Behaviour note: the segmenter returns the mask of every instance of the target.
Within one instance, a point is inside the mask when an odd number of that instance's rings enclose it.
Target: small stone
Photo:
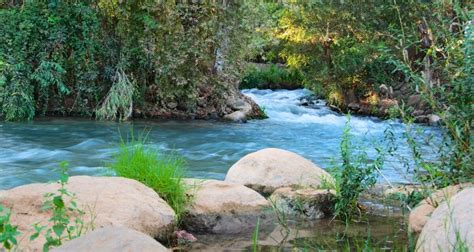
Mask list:
[[[171,103],[167,103],[167,106],[169,109],[173,109],[177,108],[178,104],[179,103],[173,102],[169,102]]]
[[[179,231],[175,231],[174,234],[179,241],[183,241],[187,243],[189,243],[197,241],[197,238],[193,235],[184,230],[177,230]]]
[[[428,116],[428,120],[430,125],[439,125],[441,121],[441,117],[437,116],[439,115],[432,114]]]
[[[353,111],[359,111],[360,109],[360,105],[356,103],[353,102],[348,104],[348,108]]]

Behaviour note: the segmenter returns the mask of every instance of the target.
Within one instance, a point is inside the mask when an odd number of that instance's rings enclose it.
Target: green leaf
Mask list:
[[[56,206],[54,207],[60,208],[64,208],[64,202],[61,196],[55,196],[53,199],[53,204]]]
[[[57,224],[52,227],[53,230],[57,237],[61,237],[63,233],[66,228],[66,226],[64,224],[60,223],[61,224]]]

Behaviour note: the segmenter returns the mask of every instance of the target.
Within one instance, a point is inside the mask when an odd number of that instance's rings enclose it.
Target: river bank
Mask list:
[[[378,187],[381,198],[363,196],[359,200],[360,208],[359,218],[349,223],[333,218],[340,192],[332,190],[332,183],[339,183],[314,163],[294,153],[278,149],[264,149],[245,156],[231,167],[224,181],[185,179],[187,194],[190,199],[186,212],[179,221],[173,209],[161,198],[162,194],[135,180],[118,177],[96,177],[82,176],[64,177],[64,172],[57,184],[29,184],[0,192],[0,204],[10,209],[5,223],[18,229],[18,249],[39,250],[44,242],[48,242],[48,234],[29,241],[28,237],[43,229],[54,228],[63,220],[54,221],[56,217],[69,219],[66,225],[69,235],[60,244],[66,243],[56,251],[66,251],[72,248],[82,251],[99,248],[109,251],[125,240],[116,237],[135,237],[125,245],[135,251],[167,251],[166,247],[180,251],[235,251],[271,249],[285,250],[300,249],[318,250],[323,249],[382,249],[428,251],[438,244],[450,249],[450,245],[442,241],[452,242],[453,233],[460,231],[454,243],[469,248],[473,247],[468,216],[473,212],[472,184],[453,186],[434,192],[414,209],[402,205],[403,200],[390,195],[401,196],[416,187]],[[53,210],[43,208],[50,199],[48,195],[52,195],[68,205],[74,202],[71,209],[64,213],[56,212],[60,205],[54,205]],[[441,219],[448,218],[455,228],[433,230]],[[452,199],[451,211],[446,211],[446,206]],[[84,209],[74,215],[75,209]],[[425,206],[430,206],[431,210],[427,211]]]

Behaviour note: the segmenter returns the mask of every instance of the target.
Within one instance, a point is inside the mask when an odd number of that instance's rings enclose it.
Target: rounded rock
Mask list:
[[[297,154],[289,151],[273,148],[267,148],[247,155],[242,158],[230,168],[226,176],[225,181],[244,185],[264,194],[270,194],[278,188],[299,186],[319,188],[326,182],[333,183],[332,177],[325,171],[309,160],[304,158]]]
[[[269,202],[262,196],[256,192],[244,186],[227,182],[215,180],[208,180],[186,179],[185,182],[191,188],[187,191],[192,197],[192,203],[188,210],[188,214],[184,217],[183,222],[186,228],[191,231],[201,233],[205,232],[212,233],[238,233],[255,227],[258,219],[264,220],[268,218],[267,210],[270,206]]]
[[[238,122],[243,123],[247,121],[247,117],[245,112],[240,111],[237,111],[233,112],[224,116],[223,119],[229,121],[234,122]]]
[[[133,252],[137,251],[144,252],[160,252],[171,251],[148,235],[144,234],[132,229],[124,228],[106,227],[108,228],[103,228],[97,229],[73,240],[69,241],[57,248],[50,250],[53,252],[66,252],[70,251],[81,252],[97,251],[106,252],[114,252],[118,251],[127,252]]]
[[[428,197],[423,200],[410,212],[408,220],[408,228],[410,232],[415,233],[419,233],[427,222],[436,207],[446,200],[448,200],[454,195],[465,188],[473,186],[471,183],[465,183],[463,184],[453,185],[440,189],[433,193]]]
[[[75,176],[70,178],[66,186],[67,191],[75,194],[75,201],[80,209],[86,213],[81,218],[84,223],[85,232],[94,228],[109,227],[127,227],[154,237],[163,237],[169,233],[174,224],[175,214],[173,210],[156,192],[137,181],[130,179],[118,177],[105,177]],[[33,223],[50,226],[51,211],[41,211],[45,201],[44,194],[49,193],[56,193],[59,188],[59,183],[49,184],[36,183],[17,187],[6,191],[0,199],[0,203],[12,209],[11,221],[13,225],[17,225],[21,235],[19,239],[19,250],[36,250],[41,248],[44,241],[43,235],[33,241],[29,241],[30,235],[34,233]]]
[[[424,227],[417,242],[416,251],[424,252],[425,251],[474,251],[474,188],[467,188],[456,194],[449,200],[444,201],[438,208],[436,208]]]

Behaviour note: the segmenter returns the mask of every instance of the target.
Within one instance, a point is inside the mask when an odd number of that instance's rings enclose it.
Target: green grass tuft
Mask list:
[[[135,138],[132,133],[127,142],[121,139],[119,150],[114,157],[114,162],[109,166],[119,176],[136,180],[146,185],[154,190],[172,207],[176,214],[178,223],[185,212],[189,200],[186,194],[186,187],[183,181],[185,173],[185,160],[177,154],[166,155],[161,153],[156,149],[146,146],[146,136]]]

